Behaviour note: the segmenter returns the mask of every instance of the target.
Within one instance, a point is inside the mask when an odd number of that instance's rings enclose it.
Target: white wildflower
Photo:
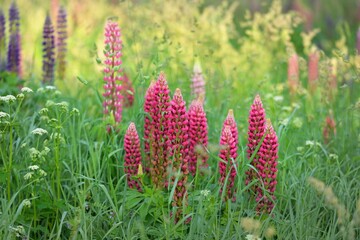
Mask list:
[[[305,147],[297,147],[297,151],[299,152],[303,152],[304,148]]]
[[[32,133],[32,134],[37,135],[43,136],[41,135],[45,134],[49,134],[48,133],[45,129],[39,128],[37,128],[33,130]]]
[[[40,154],[40,153],[37,149],[33,148],[31,148],[29,149],[30,157],[33,159],[38,158]]]
[[[0,96],[0,100],[5,102],[7,103],[11,103],[16,101],[16,97],[12,95],[8,95],[6,96]]]
[[[282,120],[281,123],[282,125],[287,126],[289,123],[289,118],[286,118]]]
[[[45,105],[46,107],[50,107],[56,104],[55,103],[55,102],[51,100],[48,100]]]
[[[45,86],[46,90],[56,90],[56,87],[54,86],[46,86],[46,88]]]
[[[285,106],[281,108],[281,110],[287,112],[291,112],[292,110],[293,109],[289,106]]]
[[[24,201],[23,199],[24,205],[24,206],[30,208],[31,206],[31,201],[29,199],[25,199]]]
[[[254,235],[249,234],[246,236],[246,240],[260,240],[262,239]]]
[[[9,114],[4,112],[0,112],[0,118],[4,118],[9,117],[11,116]]]
[[[201,195],[204,195],[202,196],[207,197],[210,193],[210,191],[208,190],[202,190],[200,191]]]
[[[33,171],[39,169],[39,166],[37,165],[32,165],[27,168]]]
[[[31,179],[34,173],[35,172],[28,172],[28,173],[24,175],[24,179],[27,180]]]
[[[41,151],[41,154],[42,156],[46,156],[50,151],[51,150],[47,147],[46,147]]]
[[[37,92],[42,93],[44,92],[44,88],[42,87],[41,87],[37,89]]]
[[[303,122],[301,118],[297,117],[296,117],[293,122],[293,125],[297,128],[301,128],[303,124]]]
[[[26,93],[32,93],[33,91],[31,88],[27,87],[23,87],[22,89],[21,87],[21,92]]]
[[[283,96],[274,96],[273,98],[275,102],[282,102],[284,98]]]
[[[48,113],[49,109],[47,108],[42,108],[39,112],[40,115],[44,115]]]
[[[40,175],[44,177],[48,175],[47,174],[43,169],[40,169],[39,172]]]
[[[78,115],[80,114],[78,109],[76,108],[74,108],[71,110],[71,114]]]
[[[23,99],[24,98],[24,94],[23,93],[19,93],[16,97],[19,99]]]
[[[314,146],[315,144],[315,142],[313,141],[307,140],[305,144],[307,146]]]
[[[338,155],[336,154],[329,154],[329,158],[334,160],[338,160]]]

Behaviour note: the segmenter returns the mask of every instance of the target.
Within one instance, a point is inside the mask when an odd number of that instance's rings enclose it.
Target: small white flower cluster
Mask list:
[[[284,99],[284,97],[282,96],[274,96],[273,98],[275,102],[282,102]]]
[[[24,199],[23,202],[25,207],[30,208],[31,206],[31,201],[28,199]]]
[[[32,93],[33,91],[31,88],[27,87],[23,87],[22,89],[21,87],[21,92],[26,93]]]
[[[6,96],[0,96],[0,101],[2,101],[8,103],[12,103],[16,101],[16,97],[12,95],[8,95]]]
[[[262,239],[254,235],[249,234],[246,236],[246,240],[260,240]]]
[[[32,134],[41,136],[45,134],[48,134],[47,130],[41,128],[37,128],[33,130],[32,133]]]
[[[11,116],[9,114],[4,112],[0,112],[0,119],[3,118],[9,117],[8,118]]]
[[[338,160],[338,155],[336,154],[329,154],[329,158],[334,160]]]
[[[316,145],[317,146],[321,146],[321,144],[319,142],[315,141],[307,140],[305,143],[306,146],[310,146],[311,147]]]
[[[77,108],[73,108],[70,113],[71,114],[75,115],[76,116],[80,115],[80,113],[78,109]]]
[[[30,148],[29,150],[30,158],[33,160],[42,158],[46,156],[47,156],[47,155],[50,151],[51,150],[47,147],[45,147],[41,152],[38,150],[34,148]]]
[[[56,88],[55,86],[46,86],[45,89],[48,90],[54,90],[55,92]]]
[[[210,193],[210,191],[208,190],[201,190],[200,193],[202,196],[207,197]]]
[[[16,237],[21,238],[27,235],[26,234],[24,227],[20,225],[19,225],[15,227],[11,226],[9,226],[10,233],[11,232],[13,232],[14,233]]]
[[[24,175],[24,180],[29,180],[33,177],[35,173],[37,173],[42,177],[48,176],[47,175],[47,174],[44,170],[40,169],[41,168],[37,165],[32,165],[28,167],[29,170],[33,170],[29,172]]]

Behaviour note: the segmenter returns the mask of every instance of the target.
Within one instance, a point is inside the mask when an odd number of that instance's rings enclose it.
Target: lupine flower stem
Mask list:
[[[6,68],[6,44],[5,31],[6,33],[5,23],[6,23],[4,14],[1,8],[0,10],[0,72],[5,70]]]
[[[167,186],[167,169],[170,163],[169,159],[168,146],[168,138],[167,134],[169,128],[167,119],[169,114],[170,101],[169,90],[167,82],[163,73],[161,73],[153,88],[153,94],[152,115],[152,122],[154,127],[153,134],[153,140],[150,147],[152,153],[151,164],[151,178],[154,185],[161,188]]]
[[[109,20],[105,27],[105,48],[104,53],[106,58],[104,62],[105,63],[104,74],[104,78],[105,84],[104,86],[105,92],[103,95],[105,99],[103,104],[104,110],[104,115],[110,118],[108,121],[108,125],[112,124],[115,129],[121,121],[122,117],[122,97],[121,93],[122,85],[122,74],[121,76],[122,71],[121,67],[122,61],[121,62],[122,51],[122,43],[120,29],[117,23]],[[109,125],[108,127],[108,132],[110,132]],[[111,118],[114,121],[110,121]]]
[[[54,30],[51,21],[49,14],[48,16],[47,14],[43,30],[43,78],[42,83],[45,85],[54,85],[54,77],[55,57],[55,45]]]
[[[257,209],[258,213],[264,212],[270,214],[274,206],[274,202],[275,198],[274,193],[276,188],[277,180],[276,182],[277,170],[278,148],[278,140],[275,132],[273,128],[270,120],[267,120],[266,127],[265,137],[259,151],[259,157],[257,165],[259,179],[263,187],[257,188],[257,195],[256,199],[257,205]]]
[[[235,185],[236,170],[237,164],[234,164],[237,157],[237,146],[235,143],[235,139],[232,134],[230,126],[224,123],[223,130],[220,139],[220,150],[219,157],[224,161],[219,161],[219,167],[220,177],[219,181],[220,185],[220,192],[222,193],[223,189],[225,184],[226,185],[225,189],[224,200],[230,199],[233,201],[237,200],[235,198],[236,190]]]
[[[17,74],[18,77],[21,77],[21,48],[20,27],[20,21],[18,8],[14,1],[12,3],[9,10],[9,41],[8,45],[7,66],[7,71]]]
[[[66,42],[67,36],[67,29],[66,31],[67,25],[67,16],[65,8],[62,5],[59,9],[57,17],[57,43],[56,41],[57,49],[57,59],[58,69],[57,69],[59,79],[63,80],[65,76],[66,72],[66,58],[67,46]]]
[[[258,94],[255,98],[250,110],[248,122],[249,122],[247,152],[247,157],[249,160],[252,158],[251,164],[255,169],[258,162],[259,156],[258,152],[255,154],[256,149],[260,146],[257,146],[260,144],[264,134],[265,130],[265,111],[263,107],[262,102]],[[246,180],[245,184],[247,185],[251,183],[256,177],[256,173],[253,169],[249,169],[246,173]],[[255,184],[252,188],[253,191],[256,192],[257,184]]]
[[[141,186],[141,182],[134,178],[136,177],[138,173],[139,165],[141,165],[141,161],[140,142],[138,134],[136,130],[136,127],[134,123],[130,123],[130,124],[124,138],[124,147],[125,151],[124,164],[124,170],[127,175],[127,183],[129,187],[129,188],[136,189],[139,191],[142,191]]]
[[[154,129],[153,118],[154,113],[152,108],[154,99],[154,89],[155,81],[152,81],[146,92],[145,96],[144,107],[145,116],[144,119],[144,149],[146,157],[145,164],[144,164],[146,173],[147,172],[149,172],[149,169],[151,165],[151,160],[153,155],[150,146],[152,146],[152,142],[154,141],[153,134]]]
[[[185,203],[187,198],[187,192],[186,185],[189,171],[188,170],[189,143],[188,140],[188,121],[187,117],[185,101],[183,99],[180,89],[176,89],[174,96],[170,104],[170,108],[168,120],[168,124],[169,128],[168,132],[169,142],[169,148],[171,159],[173,159],[172,164],[172,172],[174,175],[171,180],[171,184],[175,183],[176,177],[178,178],[174,192],[172,205],[178,208],[176,214],[175,219],[176,223],[179,220],[182,213],[182,207],[184,207],[183,203]],[[180,173],[177,177],[177,173]]]
[[[189,108],[188,114],[189,122],[189,137],[190,141],[189,152],[190,157],[189,158],[189,171],[194,177],[198,169],[198,160],[202,161],[199,165],[203,168],[207,167],[208,155],[205,150],[208,144],[208,128],[206,114],[203,107],[202,103],[197,100],[193,101]]]

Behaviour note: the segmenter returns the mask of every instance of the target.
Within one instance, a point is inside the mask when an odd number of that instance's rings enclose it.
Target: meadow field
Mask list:
[[[360,239],[360,3],[355,0],[275,0],[271,1],[169,0],[73,0],[0,0],[0,239],[251,239]]]

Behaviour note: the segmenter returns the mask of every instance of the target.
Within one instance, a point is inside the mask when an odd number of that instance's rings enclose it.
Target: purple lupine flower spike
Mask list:
[[[0,72],[5,70],[6,68],[6,54],[5,29],[5,17],[3,12],[1,8],[0,11]]]
[[[258,170],[258,178],[264,188],[257,188],[257,195],[256,199],[257,205],[257,209],[258,213],[266,212],[270,214],[274,206],[274,202],[275,198],[274,193],[276,188],[277,182],[276,178],[278,169],[277,170],[278,148],[278,141],[277,137],[270,120],[267,120],[266,126],[266,130],[264,140],[259,150],[259,157],[258,162],[256,167]],[[264,193],[264,189],[268,193],[266,194]]]
[[[236,190],[235,183],[236,171],[237,163],[236,165],[237,151],[237,146],[235,142],[236,141],[232,133],[231,128],[225,121],[223,128],[220,140],[220,145],[221,149],[219,155],[219,157],[224,161],[219,161],[219,166],[220,178],[219,180],[221,188],[220,187],[220,192],[222,192],[225,184],[226,184],[225,192],[224,196],[224,200],[231,199],[234,203],[235,199]]]
[[[7,71],[17,74],[18,77],[21,77],[21,47],[20,26],[20,21],[18,8],[14,1],[12,3],[9,10],[9,41],[8,45],[7,66]]]
[[[151,155],[151,166],[150,170],[152,182],[155,186],[162,188],[167,186],[167,169],[170,163],[169,160],[169,149],[168,136],[167,136],[169,128],[168,123],[168,119],[170,107],[170,91],[164,74],[161,72],[158,78],[153,87],[153,99],[151,113],[152,118],[153,130],[153,134],[151,144],[150,148],[152,152]]]
[[[172,172],[175,174],[180,173],[175,190],[172,203],[173,206],[178,208],[176,212],[175,221],[177,222],[180,218],[182,214],[182,209],[186,203],[187,197],[187,190],[186,185],[189,172],[188,169],[189,149],[188,132],[188,120],[186,110],[186,105],[181,93],[179,87],[175,92],[172,100],[170,103],[170,108],[168,120],[169,122],[168,124],[169,128],[168,132],[169,142],[169,149],[171,157],[173,163],[172,168]],[[171,180],[171,184],[174,184],[176,178],[174,175]]]
[[[104,115],[114,120],[109,124],[113,124],[113,128],[117,128],[122,118],[122,104],[123,98],[121,94],[122,86],[122,71],[121,67],[122,61],[121,62],[122,50],[122,43],[120,29],[118,23],[113,21],[109,20],[105,27],[105,47],[104,54],[106,58],[104,62],[105,66],[104,70],[104,79],[105,83],[104,88],[105,92],[103,93],[104,101],[103,105],[104,109]],[[109,125],[107,131],[110,132]]]
[[[139,138],[136,128],[135,124],[132,122],[129,126],[124,137],[124,148],[125,152],[124,163],[124,170],[127,175],[127,183],[129,187],[129,188],[136,189],[139,191],[142,191],[141,184],[140,180],[133,178],[137,176],[139,165],[141,165],[140,139]]]
[[[250,110],[248,119],[249,125],[248,131],[247,158],[250,160],[256,149],[260,143],[265,131],[266,118],[265,113],[262,102],[258,94],[255,98]],[[256,177],[256,172],[251,167],[246,173],[246,180],[245,184],[247,185],[251,183]],[[257,153],[250,164],[256,168],[257,162],[258,162],[259,154]],[[252,191],[256,191],[257,185],[252,186]]]
[[[57,49],[57,60],[58,68],[57,70],[59,79],[63,80],[65,76],[66,70],[66,58],[67,46],[66,42],[67,38],[67,16],[65,8],[62,5],[59,9],[57,17],[57,43],[56,41]]]
[[[189,125],[189,139],[190,143],[189,148],[189,171],[194,177],[197,171],[198,161],[200,159],[200,168],[204,168],[208,167],[207,161],[209,157],[205,150],[208,145],[208,127],[206,115],[201,100],[194,100],[190,106],[188,111]]]
[[[54,31],[52,23],[49,15],[47,15],[46,18],[43,30],[43,78],[42,83],[45,85],[54,85],[54,78],[55,56],[55,46]]]

